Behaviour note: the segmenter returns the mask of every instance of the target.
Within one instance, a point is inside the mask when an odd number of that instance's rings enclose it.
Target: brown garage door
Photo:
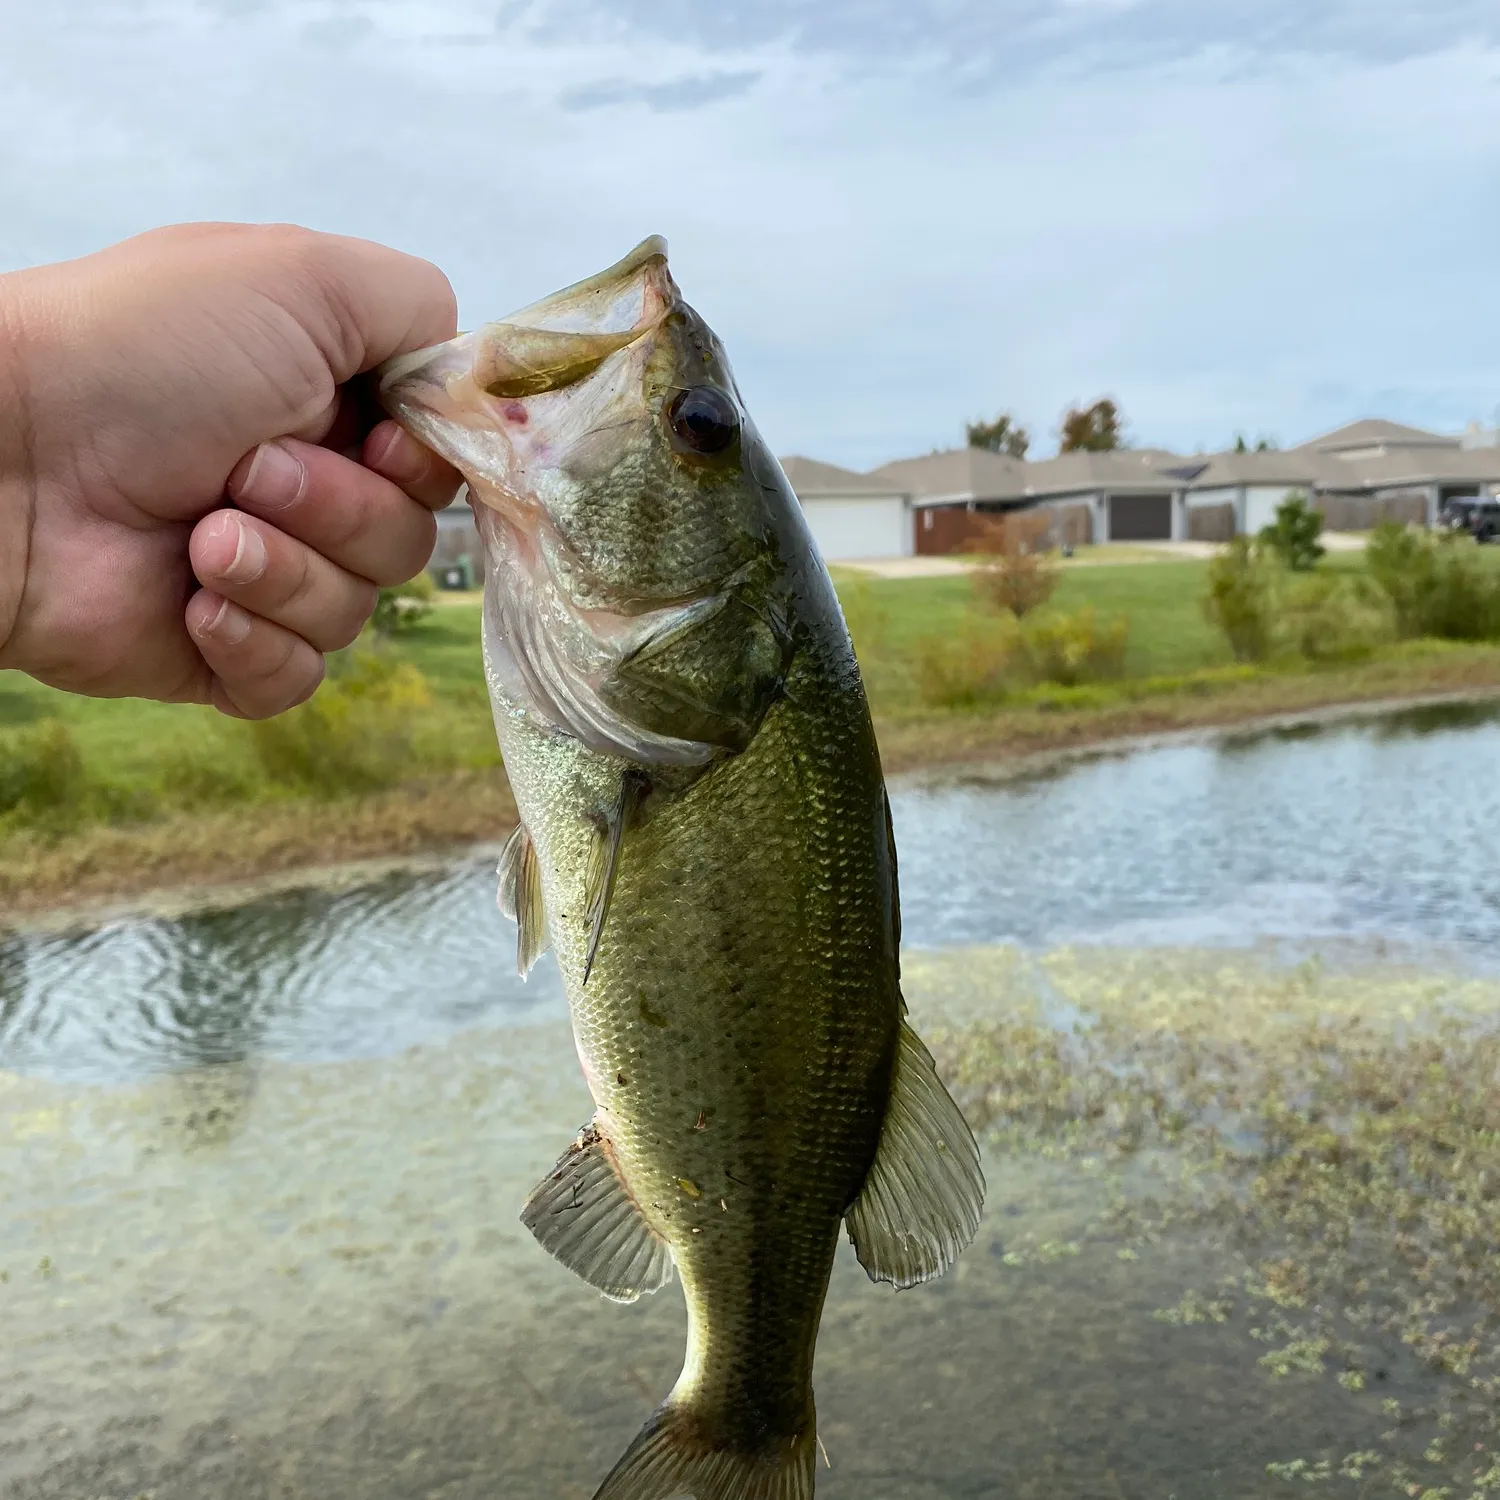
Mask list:
[[[1139,494],[1135,495],[1113,495],[1109,497],[1109,541],[1167,540],[1171,538],[1172,498],[1170,494]]]

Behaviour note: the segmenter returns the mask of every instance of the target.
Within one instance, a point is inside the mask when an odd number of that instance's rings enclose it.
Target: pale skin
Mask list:
[[[308,698],[323,676],[325,654],[352,643],[374,607],[377,587],[406,581],[426,565],[435,535],[434,511],[450,503],[460,483],[457,473],[391,422],[376,420],[352,381],[387,358],[446,340],[456,333],[454,294],[436,266],[376,244],[284,226],[202,224],[156,230],[76,261],[0,276],[0,665],[84,694],[207,703],[234,717],[267,718]]]

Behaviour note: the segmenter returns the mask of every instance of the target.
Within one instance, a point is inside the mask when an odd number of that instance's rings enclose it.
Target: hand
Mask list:
[[[377,586],[402,582],[426,565],[436,532],[433,511],[451,502],[460,481],[455,471],[361,401],[347,382],[390,356],[449,339],[456,330],[454,298],[443,273],[427,263],[371,243],[283,226],[189,225],[154,231],[83,259],[0,277],[0,661],[58,687],[89,694],[209,702],[237,717],[267,717],[307,698],[322,678],[324,653],[350,644],[374,608]]]

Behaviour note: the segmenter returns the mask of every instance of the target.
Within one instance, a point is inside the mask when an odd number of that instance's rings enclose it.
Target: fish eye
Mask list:
[[[706,455],[720,453],[731,445],[740,430],[737,410],[726,394],[715,387],[695,387],[680,391],[670,404],[668,418],[672,430],[682,445],[694,452]]]

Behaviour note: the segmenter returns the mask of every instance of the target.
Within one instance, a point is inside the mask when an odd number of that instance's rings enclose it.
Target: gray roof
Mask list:
[[[1020,460],[970,446],[936,452],[920,457],[889,463],[873,471],[873,476],[892,482],[913,495],[919,504],[947,500],[983,501],[1015,498],[1024,492],[1021,476],[1031,466]]]
[[[1109,493],[1150,493],[1265,485],[1303,488],[1311,492],[1364,492],[1410,485],[1466,483],[1500,484],[1500,447],[1462,448],[1458,439],[1377,418],[1356,422],[1291,449],[1180,455],[1161,449],[1121,449],[1098,453],[1078,451],[1029,462],[971,447],[955,448],[889,463],[865,475],[797,456],[782,461],[797,494],[887,495],[909,494],[917,506],[970,503],[1012,503]]]
[[[1182,486],[1184,481],[1165,472],[1166,468],[1183,466],[1186,462],[1181,456],[1159,449],[1121,449],[1102,452],[1075,451],[1025,465],[1025,470],[1017,498],[1031,498],[1092,493],[1169,492]]]
[[[1417,448],[1388,451],[1378,456],[1356,459],[1336,459],[1323,463],[1319,483],[1319,489],[1334,491],[1385,489],[1400,485],[1420,485],[1436,483],[1500,483],[1500,449],[1451,449]]]
[[[780,458],[780,464],[795,494],[800,498],[813,495],[856,496],[882,496],[903,495],[907,492],[893,481],[878,479],[830,464],[796,455]]]
[[[1298,449],[1330,454],[1375,447],[1396,448],[1427,448],[1456,449],[1460,447],[1461,439],[1378,418],[1355,421],[1300,445]]]
[[[1343,461],[1302,449],[1285,451],[1273,450],[1238,452],[1232,451],[1204,456],[1208,464],[1193,482],[1193,487],[1201,489],[1246,485],[1299,485],[1310,489],[1331,466],[1336,465],[1341,471],[1348,465]]]

